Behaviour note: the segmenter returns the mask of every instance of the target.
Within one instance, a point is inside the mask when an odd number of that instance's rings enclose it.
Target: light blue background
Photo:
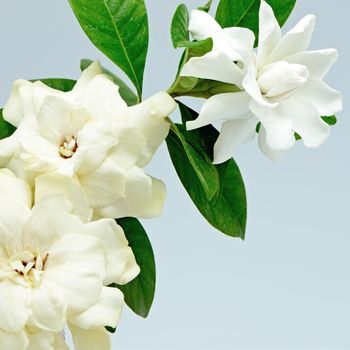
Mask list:
[[[113,339],[114,349],[131,350],[160,350],[181,349],[185,350],[272,349],[280,350],[295,349],[350,349],[350,285],[349,281],[350,249],[349,208],[350,188],[349,134],[350,121],[345,108],[332,132],[330,140],[320,149],[310,150],[299,144],[281,162],[273,163],[260,154],[255,142],[243,147],[236,157],[245,178],[249,203],[249,216],[246,242],[225,237],[207,224],[190,201],[176,176],[165,147],[161,148],[148,171],[165,181],[169,190],[163,217],[144,222],[153,243],[158,267],[158,286],[154,305],[148,320],[140,319],[126,309],[116,335]],[[0,3],[1,82],[0,101],[2,106],[8,96],[12,82],[17,78],[66,77],[77,78],[79,74],[79,60],[84,57],[101,59],[102,63],[113,69],[113,65],[94,48],[81,30],[65,0],[12,0]],[[319,17],[312,48],[337,47],[342,55],[328,77],[328,83],[344,92],[345,102],[349,97],[349,69],[350,55],[348,40],[350,6],[348,0],[300,0],[286,27],[290,27],[306,14],[313,13]],[[172,15],[178,3],[174,0],[148,0],[151,35],[150,53],[145,76],[145,97],[169,87],[175,73],[180,52],[173,51],[168,33]],[[187,6],[194,8],[205,1],[186,1]]]

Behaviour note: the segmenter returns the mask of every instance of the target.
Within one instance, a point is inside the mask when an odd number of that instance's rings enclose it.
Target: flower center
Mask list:
[[[60,146],[59,151],[60,156],[65,159],[71,158],[77,150],[78,146],[76,138],[73,136],[66,136],[66,137]]]
[[[263,95],[271,100],[278,101],[285,99],[293,94],[308,81],[309,72],[306,66],[298,64],[290,64],[284,61],[274,63],[269,64],[261,68],[258,73],[258,84]]]
[[[42,254],[34,254],[25,250],[24,252],[15,255],[9,260],[9,264],[7,268],[7,277],[17,283],[26,286],[37,286],[40,282],[41,275],[44,273],[46,264],[49,257],[49,253]]]

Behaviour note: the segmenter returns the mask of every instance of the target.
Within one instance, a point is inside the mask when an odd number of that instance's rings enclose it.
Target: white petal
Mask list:
[[[57,293],[55,289],[49,288],[43,284],[37,288],[33,288],[31,291],[31,306],[32,314],[28,321],[28,325],[36,327],[45,330],[55,332],[60,332],[64,327],[66,320],[66,306],[63,302],[61,297]]]
[[[64,236],[51,247],[45,269],[45,274],[42,279],[42,283],[56,291],[64,301],[68,308],[68,315],[71,314],[85,311],[97,302],[101,292],[103,280],[105,276],[105,254],[101,242],[95,238],[84,234],[83,229],[80,229],[78,234],[69,234]]]
[[[290,148],[294,145],[295,141],[294,133],[292,129],[293,127],[293,123],[294,109],[283,108],[282,103],[276,108],[271,108],[262,106],[258,104],[254,101],[251,101],[250,108],[253,114],[259,119],[266,130],[266,137],[269,147],[275,150],[280,151],[285,150]]]
[[[278,22],[270,5],[268,5],[265,1],[261,1],[260,9],[259,14],[259,38],[258,55],[258,59],[259,65],[263,64],[263,63],[268,56],[273,50],[281,39],[281,30]]]
[[[13,282],[7,281],[2,281],[0,285],[0,329],[9,332],[19,332],[25,325],[31,313],[30,306],[30,292],[28,289]]]
[[[25,227],[22,240],[25,248],[30,251],[34,251],[40,249],[44,254],[49,251],[53,244],[64,235],[76,230],[79,230],[82,224],[78,217],[69,214],[72,210],[72,203],[63,196],[61,195],[48,197],[35,204],[32,210],[32,214]]]
[[[265,156],[274,161],[278,160],[282,157],[283,153],[282,151],[277,151],[271,148],[268,144],[266,139],[267,137],[265,128],[261,125],[260,127],[258,139],[259,147],[261,151]]]
[[[257,104],[270,108],[275,108],[277,105],[277,103],[272,103],[262,96],[262,94],[254,73],[250,71],[245,77],[242,84],[247,94],[249,94],[252,99],[254,99]]]
[[[237,50],[250,51],[252,51],[254,47],[255,37],[254,33],[250,30],[246,28],[234,27],[230,28],[224,28],[223,31],[229,42],[231,46]]]
[[[33,115],[33,111],[32,96],[33,85],[31,82],[23,80],[18,80],[14,82],[12,90],[11,95],[6,104],[4,108],[3,113],[4,119],[13,125],[18,127],[19,125],[25,117]]]
[[[128,170],[125,197],[114,203],[108,207],[96,210],[96,214],[101,217],[113,217],[117,218],[126,217],[151,217],[159,215],[163,206],[165,194],[165,188],[163,183],[152,178],[145,174],[143,170],[137,167],[134,167]]]
[[[73,315],[69,318],[69,322],[83,329],[97,328],[107,326],[112,327],[116,327],[119,320],[124,302],[124,298],[123,293],[116,288],[108,287],[103,287],[100,298],[96,304],[86,311],[82,313]]]
[[[104,327],[93,329],[85,330],[70,324],[69,326],[72,334],[74,346],[75,346],[75,350],[111,350],[111,344],[108,332]]]
[[[66,176],[55,173],[48,173],[50,174],[45,174],[36,178],[35,185],[35,197],[37,203],[47,197],[55,195],[62,195],[66,197],[73,205],[72,210],[72,214],[76,215],[84,222],[90,222],[92,215],[92,210],[90,209],[88,201],[84,192],[78,181]]]
[[[239,92],[235,93],[226,93],[213,96],[206,101],[202,107],[199,116],[196,120],[187,122],[186,126],[188,130],[190,130],[202,127],[212,123],[218,120],[232,120],[245,118],[249,113],[249,102],[252,98],[245,92]]]
[[[0,342],[2,349],[7,350],[27,350],[28,344],[29,342],[25,332],[22,330],[16,333],[9,333],[4,331],[0,329]]]
[[[20,147],[19,143],[16,136],[14,134],[4,139],[0,140],[0,167],[7,167],[8,164],[14,156],[18,151]]]
[[[74,87],[73,92],[74,95],[80,96],[85,89],[88,85],[91,80],[92,80],[98,75],[102,74],[102,69],[100,64],[99,61],[94,61],[88,68],[83,71],[81,76]]]
[[[174,110],[176,108],[176,104],[173,98],[165,92],[160,92],[135,106],[129,108],[129,122],[134,125],[144,138],[146,142],[146,147],[144,147],[142,157],[137,164],[140,166],[145,166],[150,160],[162,142],[164,141],[168,134],[170,128],[170,124],[166,119]]]
[[[214,164],[219,164],[224,162],[231,158],[240,146],[241,145],[253,139],[255,135],[256,131],[256,126],[258,122],[257,118],[253,116],[248,116],[244,119],[233,120],[227,121],[223,123],[219,137],[214,146]]]
[[[27,330],[27,335],[29,339],[29,344],[27,350],[57,350],[53,345],[55,338],[55,334],[50,332],[44,331],[42,331],[38,329],[29,329],[31,330]]]
[[[53,345],[53,350],[69,350],[69,349],[64,339],[61,335],[56,333]],[[37,349],[32,349],[35,350]]]
[[[212,51],[201,57],[195,57],[190,59],[184,66],[180,74],[182,76],[188,76],[197,77],[197,78],[214,80],[232,84],[240,85],[242,81],[243,77],[243,72],[226,54],[219,52]]]
[[[109,158],[106,158],[99,168],[93,172],[84,176],[80,176],[79,181],[84,190],[85,193],[92,208],[99,208],[107,206],[125,196],[126,177],[127,173],[124,169],[120,168],[118,164]]]
[[[302,19],[299,23],[284,36],[276,46],[269,56],[267,61],[270,62],[277,61],[283,59],[288,56],[301,52],[306,51],[310,43],[315,26],[316,21],[316,17],[312,15],[308,15]]]
[[[191,15],[189,26],[189,30],[194,40],[200,41],[210,37],[212,38],[216,37],[222,33],[222,29],[220,25],[216,22],[214,18],[207,13],[203,11],[197,10],[192,10]]]
[[[86,224],[84,227],[84,234],[94,237],[100,240],[105,250],[106,260],[106,275],[104,281],[105,286],[114,283],[121,285],[123,285],[134,279],[139,274],[140,269],[136,262],[133,252],[129,246],[123,230],[115,221],[114,219],[102,219]]]
[[[307,83],[300,91],[300,95],[307,100],[313,104],[318,111],[319,115],[324,116],[330,116],[341,111],[343,107],[342,96],[340,92],[335,90],[331,88],[324,82],[320,80],[316,79],[310,79]]]
[[[330,69],[339,57],[338,51],[335,49],[323,49],[325,50],[309,51],[302,52],[286,57],[285,60],[289,63],[294,63],[304,65],[308,68],[311,77],[314,77],[319,79],[323,79],[326,75]]]
[[[110,79],[103,75],[98,75],[89,82],[82,97],[82,105],[94,120],[108,120],[122,122],[126,121],[127,106],[119,94],[119,87],[113,83]]]
[[[38,124],[39,130],[40,135],[49,141],[53,144],[55,144],[59,147],[67,135],[68,136],[74,136],[74,131],[70,124],[70,119],[73,108],[73,106],[65,100],[61,98],[54,96],[49,96],[45,98],[45,99],[42,107],[37,117]]]
[[[0,194],[9,196],[22,203],[30,209],[32,205],[32,194],[30,186],[22,180],[15,177],[11,171],[7,169],[0,169]]]
[[[329,137],[330,131],[330,126],[322,120],[319,113],[315,107],[307,100],[303,98],[296,98],[294,99],[287,100],[284,104],[283,108],[290,113],[293,113],[293,130],[299,134],[302,138],[304,143],[307,147],[317,147],[321,145]]]

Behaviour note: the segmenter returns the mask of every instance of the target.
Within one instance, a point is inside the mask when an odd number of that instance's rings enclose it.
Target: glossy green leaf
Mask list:
[[[180,4],[176,10],[176,11],[173,18],[171,26],[171,36],[174,48],[182,47],[184,43],[190,42],[190,37],[188,29],[189,23],[189,13],[187,8],[184,4]]]
[[[187,131],[183,125],[177,125],[175,130],[173,127],[167,139],[167,144],[170,155],[175,168],[180,179],[195,205],[210,224],[228,236],[244,238],[245,234],[247,205],[245,189],[242,177],[238,167],[233,159],[219,165],[211,165],[216,170],[219,180],[219,187],[214,196],[210,201],[197,174],[183,144],[183,139],[186,141],[188,149],[190,146],[194,155],[200,160],[211,163],[213,154],[213,146],[218,136],[218,132],[214,127],[210,126],[204,127],[197,130]],[[198,114],[183,104],[179,103],[181,113],[184,125],[189,120],[197,119]],[[206,173],[201,174],[205,177],[210,176]]]
[[[199,10],[206,12],[209,12],[212,4],[212,0],[210,0],[203,6],[198,7],[198,11]]]
[[[137,95],[132,91],[128,85],[124,83],[121,79],[111,72],[105,68],[102,67],[103,73],[107,75],[112,78],[115,84],[119,86],[119,92],[124,101],[129,105],[127,106],[132,106],[138,103],[139,101]],[[81,62],[80,67],[82,71],[89,67],[93,62],[92,60],[86,59],[82,59]]]
[[[337,119],[335,115],[331,116],[324,116],[322,117],[323,121],[324,121],[331,126],[335,125],[337,123]]]
[[[94,45],[108,57],[125,72],[136,87],[139,97],[141,97],[144,70],[148,47],[148,23],[146,7],[143,0],[69,0],[71,6],[82,28]]]
[[[216,15],[216,20],[220,23],[222,27],[243,27],[251,29],[255,33],[257,40],[259,31],[259,16],[260,0],[220,0]],[[296,0],[266,0],[273,9],[276,17],[282,27],[290,15],[295,5]]]
[[[0,140],[8,137],[12,135],[16,129],[14,126],[3,119],[3,111],[4,110],[0,109]]]
[[[144,229],[138,220],[134,218],[117,219],[118,224],[123,228],[127,239],[134,253],[137,262],[140,267],[141,271],[138,277],[129,283],[123,286],[117,286],[124,293],[125,301],[130,308],[138,315],[146,318],[148,315],[152,305],[154,297],[156,284],[156,270],[153,250],[150,242]]]

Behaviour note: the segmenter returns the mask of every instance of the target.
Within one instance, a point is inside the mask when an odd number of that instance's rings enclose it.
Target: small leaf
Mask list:
[[[255,33],[256,39],[256,45],[258,40],[259,26],[259,18],[260,0],[220,0],[216,15],[216,19],[222,27],[243,27],[251,29]],[[280,26],[284,25],[291,13],[297,0],[265,0],[273,9]]]
[[[116,332],[116,328],[111,328],[113,327],[106,326],[105,329],[110,333],[114,334]]]
[[[118,77],[105,68],[102,67],[102,72],[112,78],[115,84],[119,86],[119,92],[124,101],[129,105],[127,106],[132,106],[138,103],[139,102],[138,98],[135,94],[129,87],[127,84],[126,84]],[[81,62],[80,67],[82,71],[89,67],[93,62],[92,60],[86,59],[82,59]]]
[[[182,46],[181,43],[185,43],[190,41],[189,30],[188,32],[189,20],[189,13],[187,8],[184,4],[180,4],[176,10],[176,11],[172,20],[171,29],[171,36],[174,48],[178,48],[178,47]]]
[[[148,48],[148,22],[147,13],[144,0],[68,0],[83,30],[95,46],[108,57],[126,73],[135,86],[140,98],[141,96],[144,70]]]
[[[206,12],[209,12],[212,4],[212,0],[210,0],[203,6],[198,7],[198,11],[199,10]]]
[[[324,116],[322,117],[323,121],[324,121],[331,126],[335,125],[337,123],[337,119],[336,116],[332,115],[334,116]]]
[[[246,223],[246,195],[243,181],[238,167],[233,159],[219,165],[212,165],[216,170],[219,177],[219,188],[214,197],[209,200],[201,182],[183,146],[183,142],[177,132],[172,129],[166,141],[171,158],[178,175],[180,179],[195,205],[210,224],[227,235],[244,239]],[[183,125],[176,125],[182,136],[186,141],[204,161],[212,160],[213,147],[218,137],[218,132],[214,127],[210,126],[205,127],[192,131],[187,131]],[[183,123],[197,118],[198,114],[179,102]],[[204,172],[201,176],[208,176]]]
[[[59,90],[64,92],[68,92],[72,90],[74,87],[76,83],[76,81],[75,80],[60,78],[49,78],[45,79],[40,79],[30,80],[33,82],[38,81],[38,80],[42,82],[46,85],[54,89]]]
[[[1,140],[8,137],[12,135],[16,129],[13,125],[4,120],[3,115],[3,111],[4,110],[0,109],[0,140]]]
[[[129,283],[118,287],[124,294],[125,301],[130,308],[137,314],[145,318],[147,317],[151,308],[153,301],[155,292],[156,280],[156,270],[153,250],[150,242],[144,229],[138,220],[134,218],[123,218],[116,221],[123,229],[130,246],[134,253],[137,262],[141,270],[139,276]]]

